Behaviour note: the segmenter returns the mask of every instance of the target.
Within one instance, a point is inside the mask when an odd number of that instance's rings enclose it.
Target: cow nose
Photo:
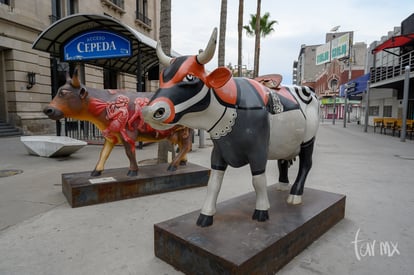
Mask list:
[[[46,106],[43,110],[44,114],[45,114],[51,119],[58,120],[64,117],[64,116],[63,112],[56,108],[50,106]]]
[[[44,108],[43,111],[47,116],[53,116],[53,115],[55,111],[55,109],[51,107],[48,106]]]

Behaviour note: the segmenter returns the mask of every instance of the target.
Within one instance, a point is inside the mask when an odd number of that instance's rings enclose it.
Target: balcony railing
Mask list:
[[[414,51],[412,51],[395,58],[394,58],[388,62],[377,66],[378,67],[371,68],[370,81],[372,83],[374,83],[387,80],[391,80],[403,75],[405,72],[405,68],[408,64],[410,67],[410,71],[414,73]]]

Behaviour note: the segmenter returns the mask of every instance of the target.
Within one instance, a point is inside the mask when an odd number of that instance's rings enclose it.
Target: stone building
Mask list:
[[[56,56],[47,52],[33,49],[33,43],[43,31],[63,18],[79,14],[95,14],[111,18],[113,22],[119,22],[133,29],[146,41],[155,42],[159,36],[160,12],[160,0],[151,1],[145,0],[102,0],[90,1],[68,0],[46,0],[28,1],[0,0],[0,122],[5,123],[20,129],[23,134],[56,134],[55,122],[47,118],[42,111],[43,107],[49,102],[59,86],[65,82],[65,70],[72,70],[76,64],[81,66],[81,78],[86,85],[96,88],[118,88],[136,90],[139,77],[142,77],[143,86],[146,91],[154,89],[153,82],[147,80],[152,68],[144,67],[141,76],[113,66],[116,62],[113,59],[107,62],[96,63],[90,62],[64,62],[62,56]],[[82,28],[87,29],[88,25],[83,24]],[[98,20],[89,24],[99,24]],[[105,29],[105,24],[100,28]]]

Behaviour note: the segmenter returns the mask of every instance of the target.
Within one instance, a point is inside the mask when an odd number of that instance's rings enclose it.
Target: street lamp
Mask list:
[[[332,90],[334,95],[333,112],[333,117],[332,124],[335,125],[336,111],[336,90],[338,82],[338,80],[334,78],[330,81],[330,86]]]

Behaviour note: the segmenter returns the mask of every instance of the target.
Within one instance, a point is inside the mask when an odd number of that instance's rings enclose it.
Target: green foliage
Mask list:
[[[260,18],[260,35],[261,37],[265,37],[274,31],[275,31],[273,26],[279,23],[275,20],[270,20],[270,14],[271,13],[267,12]],[[254,14],[250,14],[250,18],[249,25],[242,26],[245,30],[247,35],[253,37],[255,36],[256,20],[256,15]]]

